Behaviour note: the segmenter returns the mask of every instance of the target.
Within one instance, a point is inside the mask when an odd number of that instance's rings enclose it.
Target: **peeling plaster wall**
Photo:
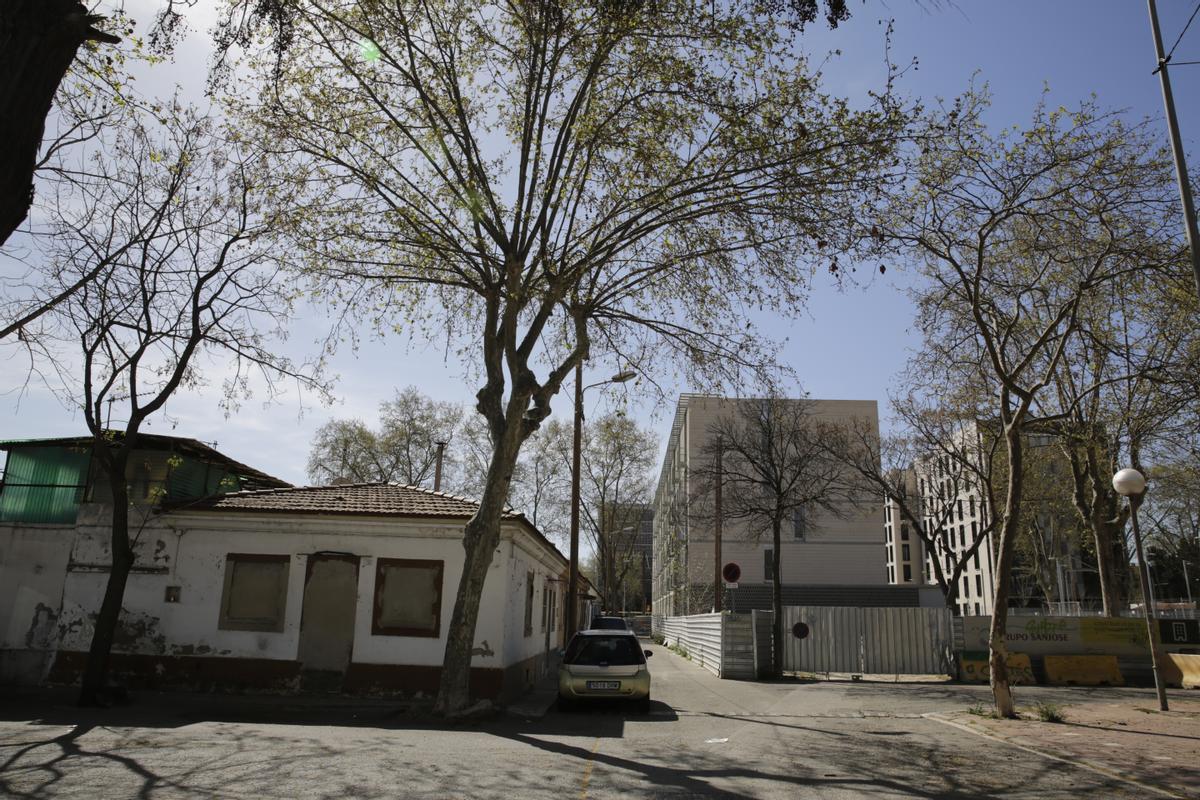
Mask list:
[[[360,556],[352,662],[440,667],[462,566],[461,522],[418,522],[359,518],[178,512],[148,517],[138,539],[134,570],[128,580],[114,652],[155,656],[203,656],[294,661],[297,657],[307,558],[315,552],[334,552]],[[56,650],[85,652],[90,645],[95,615],[104,592],[110,560],[106,509],[85,503],[76,528],[42,526],[0,529],[0,566],[5,570],[0,587],[0,617],[5,635],[0,664],[22,662],[22,683],[43,679]],[[521,527],[506,527],[485,584],[475,639],[474,667],[502,669],[545,652],[545,637],[541,624],[541,594],[547,577],[559,577],[563,564]],[[444,561],[440,637],[374,636],[371,632],[377,558],[434,559]],[[277,632],[221,630],[219,626],[226,557],[230,553],[287,555],[290,559],[283,631]],[[525,573],[535,570],[534,635],[523,636]],[[25,636],[38,613],[34,626],[45,645],[38,655],[36,669],[29,667]],[[168,587],[178,587],[178,602],[166,602]]]
[[[36,683],[43,679],[57,650],[58,626],[66,570],[74,534],[72,526],[28,524],[0,524],[0,681],[21,684]]]

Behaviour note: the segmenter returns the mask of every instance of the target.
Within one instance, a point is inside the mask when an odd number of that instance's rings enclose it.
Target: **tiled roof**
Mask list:
[[[195,500],[164,504],[164,511],[183,510],[248,513],[334,514],[360,516],[415,518],[457,518],[465,520],[472,516],[479,507],[478,501],[420,487],[383,483],[358,483],[338,485],[282,488],[238,492],[212,496]],[[521,513],[510,509],[505,512],[504,519],[518,522],[549,548],[565,564],[567,560],[554,544]]]
[[[230,493],[172,505],[171,508],[194,510],[306,513],[437,518],[469,518],[478,508],[478,501],[420,487],[383,483],[356,483],[338,485],[278,488]],[[510,510],[504,516],[508,519],[524,519],[524,515]]]

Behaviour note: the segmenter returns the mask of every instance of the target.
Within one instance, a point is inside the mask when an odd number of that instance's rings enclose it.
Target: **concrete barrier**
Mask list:
[[[976,683],[988,683],[990,678],[990,669],[987,651],[969,651],[963,653],[960,662],[959,676],[961,681]],[[1029,656],[1022,653],[1010,653],[1006,661],[1011,685],[1037,685]]]
[[[1162,664],[1164,681],[1167,685],[1182,688],[1196,689],[1200,687],[1200,655],[1190,655],[1174,653],[1166,653]]]
[[[1046,681],[1049,685],[1107,686],[1123,686],[1125,682],[1115,655],[1046,655],[1044,661]]]

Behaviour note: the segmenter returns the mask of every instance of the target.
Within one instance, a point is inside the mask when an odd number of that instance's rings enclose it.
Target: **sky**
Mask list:
[[[1101,106],[1155,119],[1165,145],[1167,133],[1146,4],[1141,0],[908,0],[851,0],[852,19],[831,31],[816,24],[805,33],[805,47],[817,62],[830,55],[824,69],[826,91],[859,99],[883,82],[885,21],[894,20],[892,60],[901,65],[918,58],[917,69],[908,71],[897,88],[903,93],[930,103],[962,93],[971,81],[986,81],[994,97],[989,120],[996,127],[1027,124],[1044,89],[1052,106],[1073,105],[1095,93]],[[306,482],[305,466],[312,434],[329,419],[355,417],[374,423],[378,406],[397,390],[413,384],[433,398],[469,404],[477,387],[464,378],[462,365],[447,362],[438,344],[381,339],[364,331],[361,346],[339,352],[331,361],[337,399],[330,407],[292,390],[269,406],[253,397],[230,415],[220,406],[220,364],[209,386],[177,395],[146,430],[204,440],[236,459],[299,485]],[[875,276],[868,285],[841,290],[819,277],[798,321],[766,320],[763,334],[786,342],[781,359],[797,373],[804,391],[816,399],[877,399],[886,427],[888,389],[917,341],[912,328],[912,308],[904,291],[911,276],[903,263],[890,263],[886,276]],[[85,434],[84,420],[35,381],[25,382],[25,363],[18,354],[0,348],[0,439]],[[201,97],[209,49],[205,19],[212,16],[213,0],[201,0],[190,35],[172,60],[139,79],[142,92],[168,94],[178,82],[185,97]],[[1193,180],[1200,171],[1200,65],[1181,65],[1170,70],[1179,118]],[[621,398],[632,415],[667,439],[674,403],[657,403],[634,384],[624,385]],[[1198,0],[1158,0],[1165,47],[1170,48],[1196,8]],[[321,316],[308,316],[293,332],[287,349],[300,354],[321,332]],[[1173,61],[1200,61],[1200,14],[1177,47]],[[154,0],[126,3],[141,29],[150,21]],[[589,369],[588,383],[618,371],[619,365],[596,364]],[[588,417],[602,411],[612,399],[593,393],[588,399]],[[555,416],[570,414],[570,387],[552,404]]]

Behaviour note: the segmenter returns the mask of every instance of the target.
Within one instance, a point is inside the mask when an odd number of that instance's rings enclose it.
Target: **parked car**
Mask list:
[[[611,616],[597,616],[592,619],[590,626],[590,630],[630,630],[629,626],[623,618]]]
[[[635,634],[630,630],[617,631],[601,629],[593,629],[576,633],[566,647],[559,669],[558,703],[561,708],[569,707],[577,700],[617,700],[636,701],[642,711],[648,711],[650,704],[650,675],[646,660],[653,652],[643,649]]]

